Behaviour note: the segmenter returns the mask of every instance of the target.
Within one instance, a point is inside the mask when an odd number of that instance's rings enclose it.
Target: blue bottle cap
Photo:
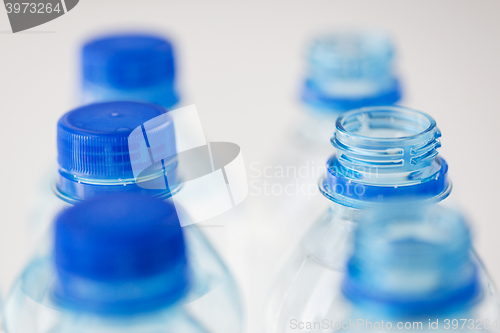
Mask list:
[[[302,99],[305,103],[319,109],[328,110],[334,110],[342,112],[361,107],[380,105],[392,105],[401,98],[401,88],[394,72],[393,64],[394,48],[388,35],[382,32],[368,32],[346,31],[319,37],[313,41],[308,54],[308,74],[303,86]]]
[[[58,278],[54,291],[55,299],[63,305],[81,311],[116,314],[148,311],[167,306],[179,300],[185,293],[188,283],[184,237],[175,208],[170,202],[141,194],[121,193],[96,197],[78,204],[62,212],[55,220],[55,234],[54,259]]]
[[[165,167],[175,168],[176,164],[175,160],[176,144],[173,123],[165,109],[157,105],[135,102],[107,102],[84,106],[71,111],[60,118],[57,128],[57,137],[59,172],[57,188],[58,195],[67,201],[78,201],[99,193],[114,191],[127,191],[142,190],[136,184],[132,164],[151,162],[141,160],[145,158],[144,148],[128,142],[138,143],[143,141],[151,151],[161,151],[164,156],[172,156],[171,161],[164,161],[151,164],[150,174],[157,173],[163,182]],[[143,124],[149,121],[154,125],[146,131]],[[154,135],[156,139],[150,142],[146,139],[148,135]],[[130,141],[130,135],[137,135],[141,137]],[[133,131],[142,125],[142,132]],[[162,118],[162,121],[150,120]]]
[[[169,107],[177,103],[178,97],[175,88],[175,67],[172,43],[161,37],[145,34],[119,34],[106,36],[89,41],[82,48],[82,67],[83,83],[92,85],[94,91],[100,91],[99,87],[108,89],[107,93],[98,93],[100,100],[143,100]]]
[[[132,89],[155,85],[166,80],[173,81],[175,73],[172,44],[164,38],[148,35],[132,34],[130,35],[116,35],[103,37],[90,41],[84,45],[82,52],[83,72],[84,80],[95,83],[104,84],[123,89]]]

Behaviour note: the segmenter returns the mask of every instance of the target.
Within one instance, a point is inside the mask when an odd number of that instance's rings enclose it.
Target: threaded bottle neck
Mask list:
[[[399,100],[401,94],[399,84],[394,72],[393,59],[394,50],[390,39],[387,34],[379,32],[366,32],[346,31],[319,37],[312,41],[307,58],[308,63],[307,76],[303,89],[302,98],[305,103],[319,109],[342,111],[373,105],[390,105]]]
[[[336,131],[331,141],[333,145],[337,150],[338,161],[344,168],[361,173],[376,168],[378,172],[387,174],[391,173],[412,172],[421,170],[429,166],[438,154],[437,150],[441,145],[439,139],[441,134],[433,118],[423,113],[406,108],[393,106],[394,107],[378,107],[364,108],[346,114],[338,119],[336,125]]]
[[[360,223],[355,235],[353,256],[349,262],[343,292],[352,301],[359,306],[383,308],[393,313],[411,316],[415,315],[432,314],[467,307],[480,295],[476,268],[470,256],[471,240],[468,228],[463,218],[459,213],[435,205],[431,207],[419,205],[398,205],[365,215],[364,223]]]
[[[321,187],[326,196],[337,202],[343,204],[341,197],[346,197],[347,187],[352,187],[350,198],[359,201],[380,201],[391,197],[414,196],[424,195],[428,198],[442,199],[448,195],[451,188],[446,176],[447,172],[447,163],[438,156],[438,149],[441,145],[439,139],[441,134],[433,118],[419,111],[397,106],[383,106],[358,109],[346,113],[337,119],[335,134],[331,141],[337,152],[327,163],[328,171]]]

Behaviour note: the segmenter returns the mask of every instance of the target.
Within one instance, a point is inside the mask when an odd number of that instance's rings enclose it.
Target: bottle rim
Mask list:
[[[422,112],[413,109],[400,106],[373,106],[371,107],[366,107],[350,111],[343,114],[336,120],[336,133],[342,134],[348,136],[353,139],[359,138],[362,139],[367,139],[379,142],[389,142],[414,139],[427,133],[428,133],[437,128],[436,121],[430,116]],[[399,116],[405,116],[407,120],[412,120],[419,119],[426,122],[426,128],[416,133],[411,135],[388,137],[379,137],[367,136],[355,133],[347,128],[347,124],[357,120],[366,114],[386,115]]]

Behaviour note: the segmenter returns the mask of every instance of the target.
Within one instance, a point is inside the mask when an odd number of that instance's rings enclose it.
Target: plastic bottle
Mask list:
[[[251,278],[255,285],[255,289],[264,291],[269,289],[269,281],[279,261],[294,248],[313,223],[328,206],[328,201],[323,198],[317,186],[318,178],[325,174],[325,159],[333,153],[335,149],[328,143],[335,130],[335,123],[338,116],[351,109],[379,105],[389,105],[399,102],[402,92],[395,64],[394,47],[390,36],[383,31],[373,29],[368,31],[342,30],[315,37],[310,43],[306,55],[305,75],[301,87],[297,113],[301,112],[300,117],[286,136],[276,139],[277,145],[271,157],[263,163],[255,163],[250,166],[250,193],[259,196],[261,206],[253,214],[251,232],[260,243],[257,250],[251,244],[247,245],[249,256],[253,260],[250,266],[265,265],[263,270],[273,272],[265,276],[257,274]],[[258,309],[260,319],[265,295],[260,295],[254,308]]]
[[[171,40],[154,33],[123,32],[98,36],[87,41],[81,49],[81,75],[80,102],[84,104],[111,101],[141,101],[156,104],[171,110],[179,108],[181,98],[178,87],[177,68],[174,46]],[[208,227],[200,229],[231,267],[237,268],[233,263],[240,259],[232,257],[233,250],[231,246],[232,242],[227,226],[229,222],[220,218],[206,222]]]
[[[301,306],[298,302],[296,308],[287,308],[289,320],[287,331],[295,331],[301,327],[315,332],[391,330],[434,331],[458,330],[463,331],[496,331],[498,327],[498,304],[486,295],[491,291],[484,289],[484,278],[471,254],[471,239],[469,230],[462,216],[454,211],[437,206],[427,207],[420,205],[397,205],[366,214],[362,217],[354,236],[354,248],[340,289],[334,292],[336,297],[330,296],[331,286],[324,281],[319,285],[314,281],[310,292],[319,296],[320,289],[329,296],[329,303],[318,297],[309,299],[307,306]]]
[[[325,147],[331,152],[331,147],[326,147],[324,142],[331,137],[334,131],[336,118],[343,113],[350,110],[368,106],[390,105],[399,101],[401,97],[401,87],[396,75],[394,63],[394,49],[391,39],[386,33],[376,30],[369,32],[341,31],[327,35],[317,37],[311,43],[307,58],[307,73],[302,87],[301,100],[308,113],[308,122],[301,125],[299,130],[304,140],[309,141],[312,150]]]
[[[178,103],[179,97],[176,87],[176,69],[172,44],[166,39],[155,35],[134,33],[132,34],[118,34],[99,37],[89,41],[83,46],[81,54],[82,71],[81,100],[83,104],[110,101],[117,101],[128,100],[149,102],[170,108]]]
[[[130,101],[128,102],[109,102],[87,105],[68,112],[60,118],[57,128],[58,161],[59,167],[53,186],[54,195],[46,210],[41,216],[44,220],[42,224],[48,227],[57,212],[73,204],[90,199],[98,195],[114,193],[139,193],[168,200],[173,193],[183,189],[179,182],[169,183],[175,177],[177,170],[176,145],[173,124],[164,108],[156,105]],[[227,268],[206,238],[195,225],[189,225],[184,228],[189,258],[196,280],[200,286],[200,295],[208,294],[214,295],[203,299],[215,297],[228,304],[229,318],[240,318],[242,311],[234,281]],[[156,140],[150,140],[149,149],[153,152],[169,151],[173,153],[172,157],[150,165],[148,173],[135,179],[131,164],[144,156],[138,153],[140,148],[133,145],[129,146],[129,138],[137,127],[146,123],[151,125],[139,135],[154,136]],[[36,251],[38,257],[47,255],[52,249],[50,236],[46,235]],[[234,332],[239,332],[242,328],[242,321],[224,321]],[[148,185],[159,183],[165,184],[167,172],[169,185],[163,188]],[[235,289],[231,293],[219,292],[227,286]],[[162,120],[154,122],[160,115]]]
[[[173,47],[170,41],[157,35],[144,33],[116,33],[97,37],[86,42],[83,46],[80,54],[81,78],[78,93],[78,106],[94,103],[112,101],[139,101],[153,103],[168,108],[174,108],[179,101],[179,94],[176,87],[176,66]],[[52,195],[49,182],[55,165],[49,165],[45,179],[49,179],[40,184],[29,223],[30,237],[35,238],[39,237],[43,226],[38,223],[40,216],[47,216],[47,207],[51,207],[50,203]]]
[[[234,303],[226,301],[231,298],[237,300],[230,278],[213,290],[217,281],[207,279],[199,280],[196,272],[198,263],[191,260],[189,244],[185,237],[186,228],[181,227],[175,206],[171,203],[148,195],[129,192],[99,195],[63,211],[56,218],[54,224],[54,249],[51,254],[37,257],[29,264],[15,284],[6,304],[8,332],[12,333],[127,332],[236,332],[234,322],[240,321],[233,309]],[[203,253],[198,259],[213,260],[210,253]]]
[[[329,303],[333,298],[325,295],[325,291],[317,286],[328,283],[332,292],[338,289],[344,274],[344,267],[352,246],[352,233],[365,209],[387,204],[394,201],[436,203],[446,198],[452,189],[447,176],[448,164],[438,154],[440,132],[433,118],[421,112],[401,107],[371,107],[351,111],[338,118],[336,125],[336,132],[331,141],[338,152],[327,161],[328,168],[326,176],[319,181],[322,194],[331,201],[331,206],[313,226],[298,245],[280,274],[271,294],[266,315],[266,328],[268,332],[286,332],[286,327],[284,314],[293,315],[289,310],[300,306],[307,307],[313,297],[323,297],[324,302]],[[488,277],[484,290],[491,290],[491,297],[498,299],[492,282]],[[478,263],[479,268],[486,277],[484,267]]]
[[[276,251],[282,253],[289,246],[295,244],[311,225],[310,215],[327,207],[327,202],[322,199],[317,187],[317,179],[325,173],[325,158],[335,152],[329,141],[335,130],[335,123],[338,116],[352,109],[380,105],[390,105],[398,102],[401,97],[401,89],[394,65],[394,49],[390,38],[385,32],[375,31],[342,31],[318,37],[312,41],[308,51],[306,72],[300,95],[302,116],[292,136],[280,143],[279,147],[267,165],[256,165],[254,174],[260,174],[261,182],[254,186],[260,189],[260,194],[263,198],[264,211],[258,219],[265,221],[259,228],[266,229],[276,237],[268,237],[272,242],[265,251]]]

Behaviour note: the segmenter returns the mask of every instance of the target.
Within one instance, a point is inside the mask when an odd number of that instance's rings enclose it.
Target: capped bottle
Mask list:
[[[154,34],[138,33],[120,33],[101,36],[88,41],[83,45],[81,52],[81,102],[84,104],[109,101],[144,101],[170,108],[174,107],[179,101],[179,95],[176,85],[176,68],[173,44],[168,39]]]
[[[121,193],[142,194],[169,201],[172,195],[183,190],[177,173],[178,164],[176,152],[176,145],[173,122],[165,108],[157,105],[139,102],[124,101],[91,104],[72,110],[61,117],[57,126],[58,166],[57,175],[52,186],[54,193],[44,212],[40,217],[46,229],[50,227],[57,212],[70,206],[105,194]],[[193,302],[204,302],[212,297],[228,304],[227,309],[229,318],[241,318],[242,310],[235,281],[217,252],[196,225],[186,225],[183,229],[187,247],[187,256],[193,269],[192,291],[198,293],[197,297],[192,297]],[[48,256],[53,250],[53,243],[50,232],[44,236],[36,251],[36,257]],[[242,329],[242,320],[230,320],[222,322],[236,332]],[[155,162],[145,155],[144,151],[167,156]],[[145,171],[134,175],[134,165],[142,165]],[[201,295],[213,295],[202,299]],[[187,215],[180,207],[181,214]]]
[[[386,33],[375,29],[371,31],[338,31],[313,38],[307,51],[305,75],[300,92],[301,117],[293,130],[292,135],[284,138],[265,165],[254,164],[252,171],[260,176],[258,184],[255,180],[252,189],[262,198],[263,213],[254,219],[264,222],[259,224],[259,229],[267,229],[266,233],[275,237],[263,237],[265,257],[276,251],[275,259],[299,240],[311,225],[311,216],[327,207],[327,201],[322,199],[316,182],[325,172],[325,158],[335,152],[329,141],[335,130],[335,124],[337,117],[352,109],[381,105],[393,105],[401,99],[402,89],[395,64],[395,52],[391,37]]]
[[[402,107],[384,106],[358,109],[346,113],[339,117],[336,123],[336,131],[331,141],[337,152],[327,161],[327,173],[320,181],[320,190],[325,197],[330,200],[331,205],[313,226],[300,242],[283,268],[270,295],[266,316],[266,328],[268,332],[287,332],[289,315],[298,315],[308,309],[309,304],[320,298],[329,303],[337,296],[345,272],[344,267],[351,253],[353,232],[364,210],[375,207],[383,207],[389,204],[410,202],[415,204],[428,203],[437,203],[448,197],[451,191],[451,184],[448,178],[448,164],[438,153],[441,133],[432,117],[418,111]],[[477,257],[473,254],[478,269],[485,278],[485,285],[483,289],[489,291],[488,296],[498,303],[498,297],[495,287]],[[329,295],[321,286],[328,285]]]
[[[6,303],[7,324],[8,332],[38,333],[49,332],[138,332],[167,331],[202,333],[238,331],[234,323],[242,320],[232,308],[234,304],[226,299],[237,299],[231,279],[227,279],[222,286],[214,279],[199,279],[196,272],[200,265],[194,259],[212,261],[209,253],[200,252],[201,257],[191,256],[190,252],[204,249],[191,248],[184,235],[186,229],[181,226],[176,208],[171,202],[143,194],[130,192],[98,195],[62,211],[54,221],[53,253],[35,257],[25,269],[15,284]],[[214,288],[219,289],[219,293],[213,293]]]

